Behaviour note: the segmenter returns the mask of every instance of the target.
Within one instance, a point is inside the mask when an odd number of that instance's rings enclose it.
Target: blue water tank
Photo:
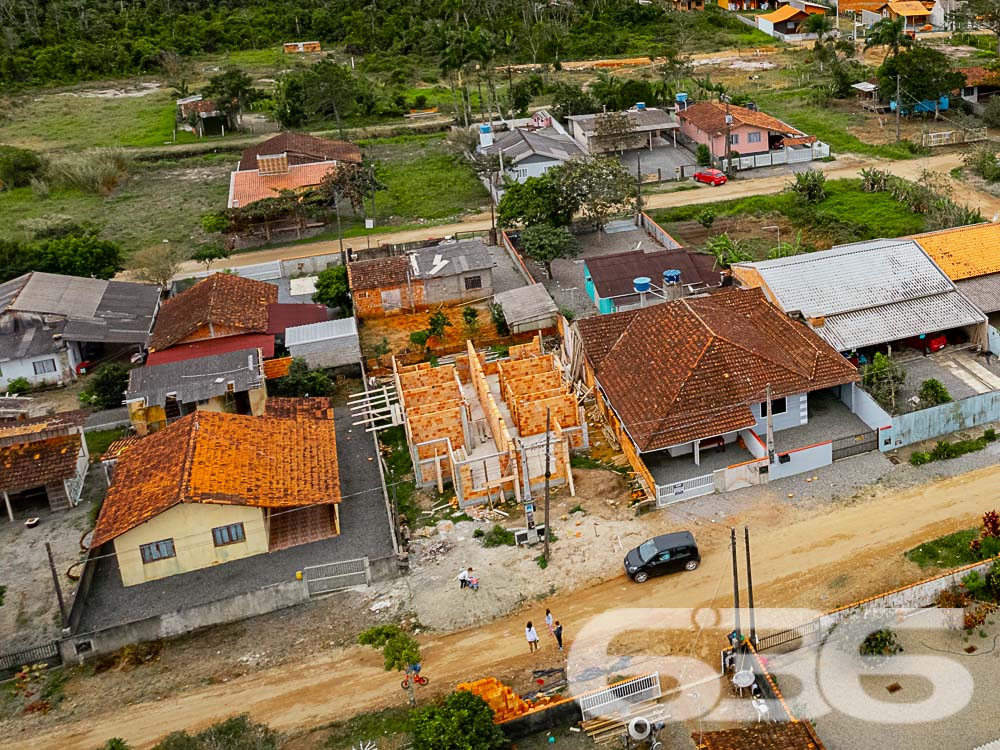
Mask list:
[[[643,111],[647,108],[645,102],[637,102],[635,106],[636,110],[639,111]]]
[[[663,271],[663,279],[665,284],[670,285],[680,284],[681,271],[672,269]]]
[[[651,285],[651,279],[648,277],[637,277],[633,279],[634,290],[640,293],[649,292]]]
[[[482,134],[486,134],[491,133],[492,129],[490,124],[481,124],[479,129]]]
[[[678,102],[686,102],[688,98],[688,93],[677,93],[675,96],[675,100]]]

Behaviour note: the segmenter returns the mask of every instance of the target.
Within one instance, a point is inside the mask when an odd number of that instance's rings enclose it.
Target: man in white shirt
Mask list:
[[[461,571],[457,578],[460,582],[460,589],[463,589],[469,586],[469,582],[472,577],[473,572],[473,568],[470,567],[465,570]]]

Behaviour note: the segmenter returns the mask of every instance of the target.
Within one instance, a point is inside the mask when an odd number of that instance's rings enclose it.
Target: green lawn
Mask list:
[[[98,460],[108,448],[112,442],[125,435],[127,431],[126,427],[107,430],[88,432],[85,435],[87,447],[92,461]]]
[[[816,204],[807,204],[792,192],[755,196],[710,204],[717,217],[728,216],[759,215],[776,212],[786,217],[795,228],[803,230],[814,244],[842,244],[881,237],[898,237],[922,232],[924,225],[923,216],[913,213],[887,193],[863,193],[858,179],[829,180],[826,185],[827,198]],[[695,204],[673,208],[650,211],[653,218],[669,232],[671,223],[693,221],[704,208],[706,204]]]
[[[970,529],[961,531],[932,540],[910,550],[905,553],[906,558],[922,567],[932,567],[955,568],[978,561],[979,557],[970,550],[969,543],[978,536],[979,529]]]
[[[201,215],[225,207],[229,183],[229,172],[234,161],[232,155],[218,155],[189,159],[182,162],[158,162],[154,164],[136,164],[127,185],[112,198],[106,199],[96,195],[73,190],[53,190],[48,198],[39,199],[30,187],[0,192],[0,226],[5,227],[4,238],[26,240],[40,227],[67,221],[90,221],[102,226],[102,235],[120,243],[129,251],[168,240],[191,249],[203,237],[200,227]]]
[[[876,145],[865,142],[848,132],[848,128],[864,123],[861,113],[842,112],[830,107],[821,107],[810,102],[808,94],[803,92],[762,92],[756,98],[761,110],[788,123],[830,145],[833,153],[853,153],[893,159],[912,159],[916,155],[904,144],[893,143]]]

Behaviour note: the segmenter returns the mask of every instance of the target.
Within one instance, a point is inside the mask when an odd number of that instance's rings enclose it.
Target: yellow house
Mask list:
[[[130,445],[117,459],[112,482],[94,533],[93,548],[113,542],[124,587],[338,535],[340,494],[335,432],[331,408],[286,408],[264,417],[197,411]]]

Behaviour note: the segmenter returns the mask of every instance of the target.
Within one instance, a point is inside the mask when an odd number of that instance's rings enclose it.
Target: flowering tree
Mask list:
[[[607,157],[587,157],[571,160],[551,170],[548,174],[555,189],[564,196],[563,203],[574,205],[583,216],[594,224],[597,229],[602,229],[612,216],[634,210],[635,187],[632,178],[625,169],[616,159]]]

